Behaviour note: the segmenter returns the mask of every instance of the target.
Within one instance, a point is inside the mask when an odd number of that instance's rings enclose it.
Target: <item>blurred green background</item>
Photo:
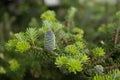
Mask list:
[[[120,1],[118,0],[58,0],[58,2],[57,1],[57,0],[21,0],[1,0],[0,3],[0,41],[4,41],[3,42],[9,38],[10,32],[17,32],[26,29],[26,27],[29,27],[29,23],[31,20],[31,19],[35,18],[40,21],[39,22],[39,23],[41,22],[39,18],[40,18],[41,13],[49,9],[54,10],[56,11],[57,15],[58,16],[56,16],[59,20],[64,21],[66,14],[68,8],[72,6],[77,8],[77,12],[74,19],[75,19],[76,26],[83,28],[90,35],[86,36],[89,40],[94,40],[96,37],[98,35],[93,33],[97,31],[95,30],[102,24],[106,24],[114,19],[113,18],[113,17],[116,12],[119,11],[120,7],[119,2],[120,4]],[[56,6],[54,1],[56,1],[57,2]],[[94,36],[94,37],[91,37],[91,35]]]
[[[39,22],[41,25],[40,17],[41,13],[49,9],[54,10],[57,14],[57,16],[56,16],[59,20],[64,21],[66,16],[67,10],[68,8],[72,6],[77,8],[77,12],[74,19],[75,25],[84,29],[87,35],[87,36],[85,37],[91,41],[97,40],[96,39],[98,35],[97,32],[95,35],[94,32],[96,32],[97,28],[103,24],[107,24],[107,23],[112,21],[114,17],[113,17],[116,12],[119,11],[120,7],[119,2],[120,4],[120,0],[58,0],[58,2],[57,1],[57,0],[22,0],[1,0],[0,3],[0,41],[4,42],[5,41],[9,38],[10,34],[10,33],[15,32],[21,31],[25,29],[27,28],[25,27],[29,27],[29,22],[34,18],[36,18]],[[54,1],[56,1],[57,3],[56,5]]]

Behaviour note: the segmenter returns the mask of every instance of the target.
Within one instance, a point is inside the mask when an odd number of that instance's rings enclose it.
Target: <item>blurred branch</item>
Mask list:
[[[109,66],[104,68],[104,71],[107,72],[114,69],[118,69],[120,66],[120,65],[114,64],[113,66]]]
[[[117,10],[120,10],[120,0],[117,0],[116,7]]]
[[[119,38],[120,28],[120,24],[119,26],[116,30],[115,35],[114,46],[116,49],[117,45]]]

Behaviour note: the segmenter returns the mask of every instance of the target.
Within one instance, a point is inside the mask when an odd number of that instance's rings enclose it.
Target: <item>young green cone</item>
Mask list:
[[[44,49],[49,52],[53,51],[55,48],[55,36],[53,31],[52,30],[48,30],[45,35],[44,44]]]

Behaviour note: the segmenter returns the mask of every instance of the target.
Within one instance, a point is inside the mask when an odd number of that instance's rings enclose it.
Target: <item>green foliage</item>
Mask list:
[[[73,28],[72,32],[75,33],[84,34],[84,31],[81,29],[76,27],[74,28]]]
[[[5,58],[3,54],[4,53],[0,53],[0,59],[4,59]]]
[[[69,59],[68,63],[67,64],[69,73],[70,72],[74,72],[75,75],[78,70],[78,72],[82,71],[82,64],[77,60],[73,59]]]
[[[81,29],[76,27],[72,29],[74,30],[70,31],[74,34],[73,37],[74,37],[76,41],[81,41],[83,39],[84,35],[84,31]]]
[[[3,68],[5,67],[0,66],[0,74],[5,74],[6,72],[7,71]]]
[[[38,29],[34,28],[29,28],[24,32],[16,33],[13,38],[14,39],[9,40],[7,44],[6,43],[6,48],[9,50],[14,52],[15,50],[15,54],[17,52],[23,53],[25,52],[27,53],[26,51],[30,52],[34,50],[39,50],[40,52],[41,53],[35,52],[37,51],[33,52],[34,54],[29,53],[30,54],[24,54],[24,55],[32,57],[29,59],[37,60],[39,62],[39,58],[40,56],[42,61],[40,64],[46,63],[51,61],[48,61],[48,59],[52,59],[52,61],[53,64],[54,62],[56,66],[63,72],[71,73],[72,71],[75,74],[77,74],[77,72],[81,72],[83,69],[83,65],[87,64],[89,60],[89,59],[88,55],[87,55],[85,50],[87,49],[86,45],[83,41],[78,41],[84,39],[81,36],[79,40],[78,39],[77,37],[75,38],[76,35],[80,35],[83,36],[84,31],[81,29],[77,28],[73,29],[74,30],[67,33],[65,27],[54,17],[56,16],[51,14],[54,12],[48,11],[44,13],[43,13],[41,17],[43,20],[42,28],[39,28],[40,33],[42,33],[39,37],[38,33]],[[64,36],[60,38],[65,38],[69,40],[71,40],[70,41],[66,47],[60,47],[64,45],[58,36],[60,35],[62,35],[58,33],[62,31],[64,31],[65,36]],[[21,65],[22,67],[22,64],[19,64],[17,61],[13,60],[8,63],[10,63],[10,67],[12,71],[16,71],[19,66]],[[46,51],[48,52],[52,52],[50,53],[54,55],[52,56],[47,57]],[[39,42],[44,43],[44,47],[41,45],[35,44]],[[71,42],[72,38],[74,38],[76,42]],[[51,57],[56,58],[56,60],[53,60]],[[55,47],[57,49],[54,51]],[[45,56],[44,54],[46,54],[46,58]],[[49,18],[47,17],[50,16]],[[45,51],[42,50],[44,49]],[[15,64],[12,63],[14,62]],[[36,46],[38,45],[38,47]],[[62,51],[62,55],[61,53]],[[36,56],[37,54],[38,56]],[[44,59],[43,61],[42,59]],[[62,69],[63,67],[63,71]],[[13,67],[14,66],[16,67]]]
[[[39,29],[40,33],[41,33],[45,34],[47,31],[51,29],[55,32],[59,32],[63,27],[63,25],[56,20],[54,11],[47,11],[41,15],[41,19],[43,20],[42,23],[43,21],[42,28]]]
[[[13,59],[9,61],[11,71],[15,71],[20,68],[20,65],[16,59]]]
[[[77,40],[82,40],[83,36],[82,34],[76,34],[75,36],[74,34],[74,38]]]
[[[78,41],[74,44],[80,49],[82,49],[86,48],[86,44],[82,42]]]
[[[63,25],[58,22],[53,22],[48,20],[44,20],[46,21],[43,21],[43,25],[41,29],[40,27],[40,32],[45,33],[46,33],[46,31],[50,30],[48,29],[52,29],[56,32],[59,32],[59,29],[60,31],[63,27]]]
[[[25,36],[26,34],[26,38],[30,41],[28,42],[31,42],[33,45],[36,40],[38,36],[38,34],[35,28],[28,28],[26,31]]]
[[[67,18],[68,20],[72,20],[75,15],[75,14],[77,10],[75,7],[72,7],[68,9],[68,13]]]
[[[15,38],[20,41],[26,41],[25,33],[21,32],[14,34]]]
[[[100,48],[102,47],[96,47],[98,48],[94,48],[92,51],[93,55],[97,57],[100,57],[105,55],[105,53],[104,49]]]
[[[63,56],[57,58],[55,64],[58,66],[56,67],[61,67],[65,69],[67,69],[67,71],[72,72],[75,74],[78,72],[82,71],[82,65],[79,61],[79,60],[74,59],[65,57]]]
[[[72,19],[76,16],[77,9],[73,7],[71,7],[68,11],[68,13],[66,17],[65,24],[61,23],[60,21],[56,19],[56,15],[54,11],[49,10],[43,13],[40,18],[42,19],[42,22],[40,26],[36,18],[33,18],[29,24],[30,28],[27,28],[25,32],[14,33],[14,34],[8,41],[5,46],[6,49],[2,52],[5,53],[9,53],[4,55],[0,55],[1,63],[0,62],[1,68],[0,66],[1,73],[3,73],[7,75],[12,79],[13,79],[13,75],[12,77],[11,74],[14,74],[15,78],[20,79],[26,78],[26,76],[31,76],[29,77],[33,79],[37,78],[43,80],[57,80],[55,79],[61,80],[65,79],[65,80],[70,80],[68,79],[74,80],[73,78],[71,79],[71,77],[75,76],[76,78],[74,79],[79,80],[77,79],[89,80],[88,77],[92,79],[94,76],[94,80],[106,80],[110,80],[114,77],[111,76],[117,77],[111,74],[117,73],[117,76],[119,76],[119,70],[114,71],[107,74],[104,73],[105,69],[111,65],[114,65],[115,60],[114,57],[117,57],[112,53],[113,56],[109,55],[109,50],[113,50],[114,52],[114,49],[109,48],[109,44],[105,44],[100,47],[95,47],[101,45],[87,42],[90,39],[87,37],[92,37],[90,36],[92,35],[85,32],[85,37],[84,34],[84,30],[75,26],[78,25],[73,22],[77,23]],[[98,34],[96,34],[92,33],[96,36],[93,41],[98,38],[103,44],[104,40],[99,39],[99,38],[98,35],[102,34],[106,34],[106,36],[108,32],[112,35],[112,34],[115,29],[115,24],[111,23],[104,25],[100,28],[95,28],[99,30]],[[101,15],[98,15],[97,18],[90,18],[88,19],[88,23],[86,22],[87,26],[89,23],[89,19],[95,21],[93,20],[97,20],[101,19]],[[93,8],[92,7],[91,3],[85,3],[88,7]],[[84,22],[86,19],[84,20],[80,20],[83,22],[80,26],[84,25]],[[26,53],[24,54],[16,54],[18,53]],[[88,26],[93,26],[93,23]],[[118,52],[116,50],[115,54],[120,52]],[[66,76],[70,77],[66,79],[66,77]],[[103,8],[100,12],[102,13]],[[8,65],[9,63],[9,67],[8,69]],[[91,32],[91,29],[87,29],[90,30]],[[104,52],[107,51],[108,53]],[[118,62],[117,64],[119,64],[119,61]],[[108,72],[110,71],[105,70]],[[85,14],[88,15],[90,14]],[[106,30],[108,31],[107,33]]]
[[[119,10],[116,14],[116,16],[119,20],[120,18],[120,12]]]
[[[115,30],[115,26],[117,28],[115,23],[109,23],[107,26],[104,24],[99,27],[98,30],[100,33],[108,34],[109,33],[110,34],[114,32]]]
[[[39,25],[36,19],[37,18],[32,18],[29,24],[30,27],[39,27]]]
[[[76,46],[74,45],[69,45],[65,47],[65,51],[66,53],[74,55],[79,53],[79,52]]]
[[[6,49],[10,51],[16,51],[21,53],[26,52],[29,48],[30,50],[30,46],[29,42],[24,41],[26,40],[24,34],[25,33],[17,33],[16,35],[15,33],[15,38],[11,40],[8,41],[8,43],[6,43]]]
[[[116,70],[113,70],[111,71],[107,74],[98,75],[98,74],[95,76],[94,76],[93,80],[119,80],[120,78],[120,72],[117,68]]]
[[[16,45],[16,49],[14,50],[21,53],[25,52],[30,49],[30,44],[27,42],[18,42]]]
[[[13,40],[9,40],[7,44],[6,42],[6,49],[10,51],[14,50],[18,41],[15,39]]]
[[[68,44],[65,48],[65,53],[67,53],[63,56],[56,58],[55,65],[56,63],[57,67],[61,68],[59,69],[64,68],[65,70],[66,71],[71,73],[72,71],[75,75],[77,72],[81,72],[83,69],[83,65],[88,63],[89,59],[89,58],[85,53],[84,49],[86,48],[86,45],[82,42],[79,41],[73,44],[69,45]]]
[[[56,20],[55,16],[56,16],[54,11],[49,11],[51,10],[44,12],[41,16],[42,21],[43,20],[54,21]]]
[[[57,58],[55,63],[57,66],[58,67],[61,69],[62,68],[66,69],[63,71],[63,72],[67,70],[67,72],[73,72],[75,75],[77,72],[81,72],[83,68],[82,69],[83,65],[83,64],[87,63],[89,58],[85,55],[81,54],[82,55],[77,55],[73,57],[69,57],[71,58],[63,56]]]
[[[17,33],[15,34],[12,40],[9,40],[7,44],[6,42],[6,46],[7,50],[13,51],[14,50],[21,53],[25,52],[30,49],[30,44],[34,45],[35,42],[38,36],[38,34],[35,28],[28,28],[24,34],[23,32]]]
[[[85,54],[77,54],[79,55],[75,55],[74,58],[80,61],[80,63],[84,64],[88,64],[89,60],[89,57]]]
[[[64,56],[59,57],[57,58],[55,63],[57,66],[58,67],[65,66],[68,61],[68,58]]]

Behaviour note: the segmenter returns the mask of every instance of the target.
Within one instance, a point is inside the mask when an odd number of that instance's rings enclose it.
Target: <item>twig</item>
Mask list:
[[[31,46],[31,48],[41,51],[43,51],[43,49],[39,47],[35,46]]]

